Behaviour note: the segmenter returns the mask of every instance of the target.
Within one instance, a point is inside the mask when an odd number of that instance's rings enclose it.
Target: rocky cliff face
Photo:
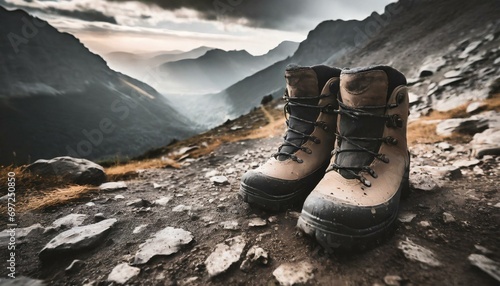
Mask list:
[[[148,85],[109,69],[104,60],[88,51],[77,39],[68,34],[59,32],[47,23],[31,16],[23,11],[8,11],[0,6],[0,38],[7,39],[0,42],[0,148],[0,164],[23,163],[40,158],[48,158],[61,155],[69,155],[93,159],[100,159],[140,155],[149,149],[167,144],[173,139],[184,138],[194,132],[191,122],[172,108],[167,100]]]

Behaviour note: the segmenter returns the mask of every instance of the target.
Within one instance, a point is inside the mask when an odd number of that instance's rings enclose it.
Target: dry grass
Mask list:
[[[24,212],[33,210],[37,210],[66,204],[73,201],[78,201],[89,196],[90,194],[98,191],[97,187],[88,186],[84,186],[74,185],[63,188],[57,188],[50,191],[41,193],[37,195],[26,197],[21,197],[19,200],[18,212]]]

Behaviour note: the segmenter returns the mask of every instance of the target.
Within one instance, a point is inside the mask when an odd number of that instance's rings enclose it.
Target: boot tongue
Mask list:
[[[312,68],[300,67],[288,67],[285,73],[285,76],[287,84],[287,91],[288,95],[291,99],[299,97],[316,97],[319,95],[318,80],[317,74]],[[317,118],[319,114],[319,109],[295,106],[294,107],[292,102],[288,107],[289,114],[305,120],[314,122]],[[311,134],[314,129],[313,125],[289,117],[289,128],[293,129],[306,134]],[[289,131],[287,131],[284,139],[298,146],[300,146],[305,143],[308,139],[297,133]],[[299,150],[297,147],[285,145],[281,149],[280,151],[292,154]],[[303,104],[312,105],[317,105],[319,100],[320,99],[306,99],[298,101]],[[290,158],[288,156],[283,155],[278,156],[278,160],[283,161]]]
[[[346,106],[362,110],[373,114],[384,115],[388,96],[388,78],[386,73],[381,70],[373,70],[356,73],[341,73],[340,95],[341,100]],[[382,138],[386,122],[384,118],[361,116],[354,118],[341,114],[339,120],[339,135],[349,138],[355,137],[372,138]],[[346,151],[336,155],[335,163],[344,167],[356,167],[369,166],[374,159],[374,156],[365,151],[355,152]],[[355,143],[373,152],[378,153],[381,143],[369,141],[360,141],[356,140]],[[338,137],[340,150],[361,150],[360,148]],[[340,174],[346,178],[351,179],[355,177],[346,170],[341,169]],[[377,106],[383,106],[380,108],[373,109]],[[353,169],[356,173],[358,170]]]

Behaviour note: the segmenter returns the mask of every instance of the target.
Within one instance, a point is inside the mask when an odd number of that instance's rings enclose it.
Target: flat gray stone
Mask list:
[[[108,182],[100,185],[99,188],[101,191],[105,191],[108,192],[126,189],[128,188],[126,183],[123,181],[119,181],[117,182]]]
[[[160,255],[167,256],[175,253],[179,251],[181,247],[190,243],[193,239],[193,235],[188,231],[179,228],[167,227],[154,234],[152,238],[146,240],[146,242],[140,245],[139,249],[135,256],[134,260],[134,264],[144,264],[148,262],[152,257]]]
[[[473,150],[473,153],[476,157],[481,158],[485,155],[500,155],[500,128],[498,129],[494,128],[490,128],[480,133],[475,134],[470,144]]]
[[[82,225],[84,221],[88,216],[84,214],[70,214],[66,216],[58,219],[53,222],[52,226],[57,229],[64,228],[70,228]]]
[[[292,263],[287,263],[281,264],[278,268],[273,271],[273,275],[279,283],[283,286],[290,286],[302,284],[305,284],[314,277],[313,270],[314,272],[314,267],[308,262],[302,261],[304,262]]]
[[[462,71],[458,70],[453,70],[446,72],[444,75],[445,78],[455,78],[460,76],[461,74],[462,76]]]
[[[230,220],[232,221],[225,221],[220,223],[220,225],[223,229],[230,230],[238,230],[240,228],[239,225],[238,221],[234,220]]]
[[[40,251],[39,255],[40,259],[44,259],[54,255],[70,252],[74,252],[93,247],[99,243],[105,237],[112,227],[117,221],[117,219],[108,219],[97,223],[83,226],[74,227],[61,233],[55,237]]]
[[[400,213],[398,216],[398,220],[403,223],[410,223],[416,216],[416,214],[412,213]]]
[[[206,268],[210,277],[216,276],[226,271],[233,264],[237,262],[240,258],[246,243],[245,239],[241,236],[237,236],[226,240],[223,243],[217,244],[215,250],[207,258],[205,262]]]
[[[228,185],[229,183],[229,181],[227,177],[223,176],[214,176],[210,178],[210,181],[215,185]]]
[[[451,85],[458,82],[463,80],[463,78],[461,77],[456,77],[452,78],[449,78],[442,80],[438,83],[438,87],[443,87],[449,85]]]
[[[400,241],[398,247],[403,253],[406,258],[410,260],[420,262],[430,266],[436,267],[442,265],[435,256],[435,254],[430,250],[421,246],[416,244],[409,240],[404,241]]]
[[[162,197],[154,201],[155,206],[156,205],[163,206],[167,206],[170,201],[173,198],[169,197]]]
[[[259,227],[266,226],[267,224],[266,220],[259,218],[253,218],[249,220],[248,225],[250,227]]]
[[[120,284],[124,284],[128,281],[134,277],[136,277],[140,272],[140,268],[134,267],[131,266],[126,263],[121,263],[113,268],[107,279],[108,282],[114,282]]]
[[[63,157],[57,157],[50,160],[45,160],[41,159],[36,161],[27,167],[25,171],[42,176],[55,176],[63,178],[66,181],[78,184],[85,185],[83,184],[99,185],[107,179],[103,167],[91,161],[84,159],[74,158],[67,156]]]
[[[477,267],[492,277],[499,282],[500,282],[500,263],[494,261],[483,255],[477,254],[471,254],[468,258],[468,259],[471,263],[473,265]]]

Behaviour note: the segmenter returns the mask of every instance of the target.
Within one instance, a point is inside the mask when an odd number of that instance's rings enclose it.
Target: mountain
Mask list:
[[[69,155],[92,159],[105,159],[139,155],[149,149],[167,144],[174,139],[184,138],[196,132],[193,127],[193,123],[173,108],[168,100],[151,87],[139,81],[109,69],[104,60],[91,52],[70,34],[61,33],[47,23],[31,16],[22,10],[8,11],[0,6],[0,37],[5,40],[0,41],[0,139],[0,164],[23,163],[41,158]]]
[[[374,13],[362,21],[354,20],[345,21],[339,20],[322,22],[315,29],[311,31],[292,56],[274,64],[234,84],[221,92],[197,97],[197,101],[204,106],[205,114],[210,117],[211,123],[215,125],[244,114],[260,104],[263,96],[273,94],[275,98],[282,95],[285,83],[283,76],[285,68],[288,64],[308,65],[325,64],[342,67],[378,64],[390,64],[406,73],[408,77],[413,77],[430,55],[438,54],[465,39],[468,34],[484,30],[488,27],[495,26],[498,32],[498,15],[500,15],[500,8],[496,0],[490,0],[473,3],[463,0],[446,0],[437,2],[429,0],[401,0],[387,6],[383,14]],[[214,107],[210,106],[210,102],[219,102]],[[198,113],[202,110],[193,110],[194,117]],[[479,22],[473,19],[482,19]]]
[[[265,54],[260,56],[254,56],[243,50],[235,51],[227,51],[216,49],[207,52],[201,57],[194,59],[188,59],[166,63],[161,65],[158,69],[157,73],[162,79],[156,87],[163,93],[192,94],[200,94],[220,91],[246,77],[251,75],[268,66],[293,54],[297,48],[298,43],[286,41],[281,43],[276,47]]]
[[[167,62],[180,60],[197,58],[203,55],[208,51],[213,49],[213,48],[202,46],[186,52],[178,51],[153,52],[149,53],[112,52],[102,56],[111,69],[120,72],[154,86],[158,81],[159,83],[158,77],[152,74],[156,69],[159,66]]]

